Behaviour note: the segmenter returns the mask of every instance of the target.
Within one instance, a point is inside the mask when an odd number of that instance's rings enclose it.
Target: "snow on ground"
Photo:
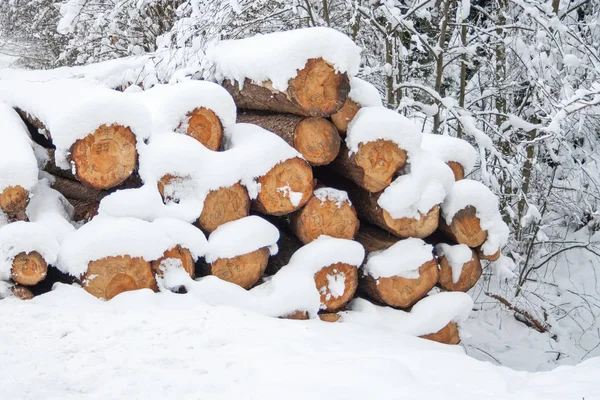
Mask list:
[[[166,398],[239,399],[359,399],[376,398],[489,400],[500,399],[588,400],[600,398],[600,359],[593,359],[575,367],[561,367],[551,372],[534,374],[515,371],[476,360],[465,355],[459,346],[452,347],[352,323],[327,323],[316,320],[296,321],[274,319],[228,307],[216,307],[196,301],[192,296],[167,293],[155,294],[147,290],[121,294],[109,302],[100,301],[77,287],[58,285],[57,290],[27,302],[7,298],[0,303],[0,320],[12,322],[0,324],[1,357],[0,376],[3,398],[22,399],[96,399],[117,398],[162,399]]]

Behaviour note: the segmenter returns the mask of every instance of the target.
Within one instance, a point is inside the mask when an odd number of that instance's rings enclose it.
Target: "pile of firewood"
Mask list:
[[[213,275],[249,290],[288,264],[293,254],[322,235],[357,241],[365,248],[366,256],[362,268],[342,263],[332,263],[314,274],[314,282],[321,295],[321,320],[336,321],[349,301],[356,296],[363,296],[378,304],[408,310],[436,286],[445,291],[468,291],[482,275],[481,259],[496,261],[500,255],[500,249],[491,255],[480,248],[489,234],[482,228],[476,205],[469,205],[454,214],[449,222],[441,214],[441,203],[413,218],[394,218],[377,201],[397,177],[410,173],[411,154],[392,140],[378,139],[360,143],[357,151],[351,151],[344,139],[362,105],[350,97],[352,79],[322,58],[313,58],[290,80],[286,91],[275,90],[268,81],[261,84],[248,80],[241,82],[225,79],[220,83],[232,97],[237,108],[237,122],[257,125],[277,135],[302,155],[278,163],[256,180],[261,190],[254,196],[242,181],[212,190],[205,197],[201,214],[194,225],[208,237],[220,227],[253,214],[265,219],[279,229],[278,253],[272,256],[267,247],[225,258],[202,257],[180,244],[163,252],[161,257],[151,261],[135,255],[108,256],[90,262],[84,274],[72,278],[92,294],[108,299],[127,290],[146,288],[158,290],[155,274],[162,275],[161,265],[168,259],[177,259],[192,278]],[[139,188],[145,183],[138,173],[143,142],[136,138],[132,127],[108,121],[74,142],[65,157],[72,168],[66,169],[56,159],[52,128],[44,123],[46,116],[35,115],[34,109],[11,102],[11,106],[19,113],[45,162],[42,167],[52,188],[62,194],[74,209],[72,217],[79,225],[92,223],[104,198],[118,191]],[[11,277],[16,295],[27,298],[48,289],[53,282],[70,279],[47,265],[53,261],[44,259],[39,252],[23,253],[13,258]],[[212,152],[225,151],[226,127],[216,111],[201,103],[180,115],[185,123],[172,128],[195,139]],[[402,251],[411,252],[414,246],[427,246],[430,257],[419,265],[408,266],[402,275],[373,275],[365,265],[400,243],[391,259],[403,263]],[[27,206],[31,196],[25,188],[14,184],[0,192],[0,206],[10,223],[28,220]],[[164,204],[178,202],[178,191],[187,185],[186,176],[166,173],[156,183]],[[460,267],[460,275],[453,278],[452,261],[444,255],[461,243],[471,248],[469,257]],[[451,321],[441,330],[425,337],[453,345],[459,341],[457,325]],[[467,168],[456,160],[444,160],[456,181],[463,179]],[[330,282],[333,277],[342,278],[343,290],[332,294]],[[310,315],[304,310],[280,317],[304,319]],[[142,96],[144,92],[125,95]],[[205,173],[219,174],[216,169]]]

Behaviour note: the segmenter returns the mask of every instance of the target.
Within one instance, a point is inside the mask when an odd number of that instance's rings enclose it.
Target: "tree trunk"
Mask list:
[[[291,146],[298,150],[307,161],[312,165],[317,166],[329,164],[336,158],[339,152],[341,140],[336,128],[326,119],[319,117],[313,117],[305,118],[290,114],[276,114],[244,113],[237,116],[237,123],[249,123],[257,125],[274,133],[282,138]]]
[[[331,116],[331,120],[339,132],[341,134],[345,134],[347,131],[349,123],[351,122],[361,107],[355,102],[351,99],[347,98],[342,108],[337,112]]]
[[[476,252],[472,251],[472,259],[462,266],[462,271],[457,282],[453,281],[452,269],[449,264],[447,258],[443,255],[439,260],[440,269],[439,282],[439,286],[445,290],[450,291],[459,291],[466,292],[475,285],[482,274],[482,269],[481,264]]]
[[[476,210],[474,206],[469,206],[457,212],[453,218],[449,226],[443,217],[442,219],[441,217],[439,226],[441,230],[457,243],[461,243],[473,248],[477,247],[483,244],[487,238],[487,231],[482,229],[480,225],[480,220],[476,215]]]
[[[215,260],[212,264],[208,264],[202,260],[200,262],[201,267],[205,275],[209,274],[217,277],[225,281],[239,285],[245,289],[249,289],[257,283],[263,275],[268,264],[270,253],[268,248],[261,248],[250,253],[231,258],[223,258]]]
[[[27,219],[26,210],[29,200],[30,193],[25,189],[19,185],[14,186],[7,186],[0,194],[0,209],[7,214],[9,220],[13,221],[17,220],[26,221]]]
[[[438,332],[430,334],[421,336],[421,338],[445,344],[455,345],[460,343],[460,339],[458,330],[457,326],[455,322],[450,322]]]
[[[312,169],[306,161],[299,158],[292,158],[275,165],[268,173],[256,180],[262,186],[256,199],[252,203],[252,207],[261,213],[272,215],[285,215],[297,210],[307,203],[312,195],[314,186],[313,175]]]
[[[179,265],[189,274],[192,279],[195,279],[195,263],[190,251],[178,245],[177,246],[164,252],[163,257],[152,262],[151,265],[152,271],[157,275],[162,277],[165,271],[169,267]]]
[[[309,59],[304,68],[298,72],[297,76],[291,79],[287,90],[283,92],[273,89],[271,82],[264,82],[261,86],[247,79],[243,82],[243,86],[240,90],[239,82],[223,81],[222,85],[232,96],[239,109],[262,110],[283,113],[289,113],[306,116],[321,117],[327,117],[338,111],[343,105],[350,90],[349,80],[346,74],[337,73],[332,65],[322,59]]]
[[[385,189],[391,182],[397,171],[405,166],[407,155],[405,151],[392,142],[387,140],[377,140],[377,141],[361,144],[357,152],[350,155],[347,147],[342,143],[339,155],[331,165],[332,169],[338,173],[350,179],[363,188],[371,192],[379,192]]]
[[[438,281],[439,274],[437,260],[433,259],[418,267],[419,278],[415,279],[410,279],[398,276],[373,278],[371,275],[362,275],[359,282],[361,290],[376,300],[393,307],[408,308],[427,295],[427,294],[435,285]]]
[[[220,120],[212,110],[203,107],[195,109],[187,115],[188,118],[187,123],[186,134],[192,137],[201,143],[207,148],[214,151],[219,150],[222,144],[223,138],[223,129]]]
[[[112,256],[103,258],[89,263],[87,271],[81,279],[83,288],[88,292],[96,297],[108,300],[121,293],[128,291],[146,288],[156,291],[158,290],[156,282],[150,263],[139,257],[126,256]]]
[[[300,240],[305,244],[309,243],[322,235],[345,239],[353,239],[360,225],[355,208],[348,202],[338,202],[328,199],[322,201],[314,195],[303,208],[290,215],[291,223],[291,229]]]
[[[17,255],[12,262],[11,277],[14,282],[21,285],[30,286],[37,284],[46,277],[48,269],[48,265],[40,253],[34,251],[29,253],[22,252]]]

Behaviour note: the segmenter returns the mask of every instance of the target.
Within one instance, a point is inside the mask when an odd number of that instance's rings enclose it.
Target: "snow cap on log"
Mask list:
[[[481,263],[476,252],[464,244],[452,245],[441,243],[436,246],[436,252],[439,258],[440,274],[438,285],[445,290],[466,292],[476,284],[482,273]]]
[[[346,322],[352,322],[393,331],[394,333],[405,334],[413,336],[421,336],[438,332],[450,322],[461,322],[467,319],[473,307],[473,300],[468,294],[460,292],[443,292],[426,297],[417,302],[409,312],[386,307],[378,306],[364,299],[357,298],[349,304],[350,311],[342,312],[342,319]]]
[[[463,244],[451,245],[441,243],[436,246],[436,252],[439,257],[445,257],[452,271],[452,279],[453,283],[457,283],[460,277],[464,264],[468,263],[473,258],[473,251],[467,246]]]
[[[114,124],[129,128],[135,136],[138,145],[150,136],[152,118],[148,110],[131,96],[93,84],[87,81],[74,79],[58,79],[45,82],[0,81],[0,98],[12,107],[20,109],[40,122],[52,137],[52,143],[56,147],[55,160],[58,167],[67,170],[71,170],[68,157],[72,146],[75,142],[92,134],[103,125],[109,126]]]
[[[279,232],[277,228],[264,219],[257,216],[249,216],[244,218],[224,224],[211,233],[208,239],[208,246],[205,256],[207,262],[211,263],[220,258],[232,258],[253,252],[262,248],[269,248],[271,254],[277,254],[277,242],[279,239]]]
[[[321,58],[334,66],[336,72],[353,76],[357,74],[360,61],[360,48],[347,36],[331,28],[315,27],[255,36],[239,40],[226,40],[219,43],[207,52],[208,57],[216,65],[215,78],[219,81],[225,80],[236,81],[241,85],[247,78],[258,85],[270,81],[274,90],[285,92],[288,88],[288,82],[297,75],[297,71],[304,68],[308,60]]]
[[[11,271],[15,257],[21,253],[30,253],[37,252],[47,264],[54,264],[57,258],[59,251],[59,244],[54,234],[44,226],[39,223],[18,221],[10,224],[5,225],[0,228],[0,280],[8,280],[11,275]]]
[[[364,273],[374,278],[388,278],[396,276],[411,279],[415,279],[419,278],[419,268],[424,264],[434,259],[433,252],[433,246],[424,242],[423,240],[415,238],[409,238],[400,241],[385,250],[372,252],[367,256],[367,260],[363,268]]]
[[[108,257],[127,256],[135,258],[142,258],[148,262],[161,258],[165,250],[181,245],[196,254],[204,254],[206,246],[206,239],[200,230],[187,223],[178,220],[162,221],[152,223],[134,218],[114,218],[106,216],[98,216],[67,237],[61,245],[57,266],[62,271],[76,277],[80,277],[87,271],[89,263]]]
[[[483,184],[477,181],[468,179],[464,179],[455,183],[442,205],[442,216],[448,226],[452,226],[452,221],[455,215],[460,211],[465,209],[470,206],[475,208],[475,215],[478,219],[482,230],[487,232],[487,238],[481,247],[482,252],[486,255],[492,255],[496,253],[498,249],[505,245],[508,239],[509,230],[499,211],[499,205],[498,198]]]
[[[354,118],[357,112],[363,107],[383,107],[381,97],[377,89],[373,85],[368,82],[356,77],[352,77],[350,80],[350,91],[344,104],[340,110],[331,116],[331,120],[340,132],[346,132],[349,124]]]
[[[396,112],[382,107],[365,107],[360,109],[348,127],[347,136],[345,141],[350,153],[355,153],[359,150],[359,145],[378,140],[388,140],[396,143],[398,147],[406,151],[410,157],[412,153],[419,149],[421,144],[421,129],[415,122]]]
[[[477,157],[477,153],[474,147],[465,140],[445,135],[431,134],[423,134],[421,146],[423,149],[428,151],[440,160],[446,163],[453,162],[459,163],[463,169],[464,175],[468,175],[474,168]]]
[[[27,128],[16,111],[6,104],[0,101],[0,194],[9,187],[20,186],[27,191],[31,191],[37,182],[38,174],[38,167]]]
[[[189,114],[196,109],[203,108],[210,110],[216,114],[226,132],[234,128],[236,117],[236,107],[234,101],[226,90],[216,83],[205,81],[187,81],[174,84],[160,84],[142,92],[129,94],[134,98],[139,99],[148,109],[152,115],[154,123],[154,133],[177,131],[185,134],[189,119]]]
[[[420,214],[426,215],[433,207],[442,203],[454,184],[454,177],[451,170],[448,166],[424,150],[414,152],[410,160],[410,172],[398,177],[386,188],[376,202],[395,219],[406,218],[420,218]]]

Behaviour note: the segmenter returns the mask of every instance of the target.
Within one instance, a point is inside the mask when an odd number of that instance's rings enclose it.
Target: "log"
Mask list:
[[[15,285],[10,288],[12,294],[16,297],[22,300],[30,300],[34,298],[35,297],[33,293],[27,288],[23,286],[19,285]]]
[[[261,189],[256,199],[252,203],[252,207],[260,213],[278,216],[288,214],[300,208],[307,203],[313,193],[314,186],[312,169],[306,161],[299,158],[291,158],[276,165],[266,174],[256,179],[261,186]]]
[[[165,251],[160,259],[153,261],[151,264],[152,271],[158,276],[162,277],[167,267],[174,265],[180,265],[189,274],[192,279],[195,279],[195,263],[191,253],[188,249],[184,248],[179,245],[175,246],[175,247]]]
[[[274,224],[279,229],[280,235],[278,243],[278,253],[270,257],[266,271],[267,274],[272,275],[288,264],[291,258],[296,251],[304,245],[293,233],[290,228],[279,221],[269,217],[268,221]]]
[[[367,254],[376,251],[381,251],[386,249],[398,242],[398,238],[390,233],[370,224],[365,224],[363,223],[355,236],[355,240],[362,244]]]
[[[308,320],[309,318],[308,313],[304,311],[299,311],[300,310],[293,312],[293,313],[278,317],[281,319],[298,320]]]
[[[472,206],[467,206],[467,207],[457,212],[454,216],[449,226],[443,217],[442,219],[441,217],[439,226],[441,230],[457,243],[461,243],[473,248],[477,247],[483,244],[487,238],[487,231],[481,229],[480,220],[476,215],[476,209]]]
[[[353,239],[360,225],[355,208],[348,202],[338,202],[328,199],[323,200],[313,196],[303,208],[290,215],[291,228],[295,235],[305,244],[309,243],[322,235],[345,239]]]
[[[216,260],[211,264],[207,264],[202,261],[200,263],[203,271],[215,276],[221,279],[238,285],[248,290],[257,283],[263,275],[268,263],[270,252],[268,248],[261,248],[250,253],[231,258],[221,258]]]
[[[413,305],[425,296],[435,285],[438,281],[439,274],[437,260],[433,259],[420,266],[418,270],[419,274],[419,278],[415,279],[410,279],[398,276],[388,277],[380,277],[376,279],[368,275],[364,275],[360,277],[359,285],[361,290],[374,299],[389,306],[401,308],[407,308]]]
[[[71,160],[75,165],[76,176],[78,180],[96,189],[108,189],[119,185],[129,178],[136,168],[137,161],[136,138],[132,131],[127,127],[114,124],[109,126],[105,125],[100,126],[95,132],[75,142],[71,148]]]
[[[321,309],[331,313],[337,311],[342,308],[353,298],[358,286],[358,269],[354,266],[342,263],[335,263],[319,270],[314,276],[316,287],[320,294]]]
[[[16,283],[21,285],[30,286],[37,284],[46,277],[48,269],[48,265],[40,253],[35,251],[28,253],[22,252],[17,255],[12,262],[11,275],[11,279]]]
[[[450,291],[459,291],[466,292],[475,285],[482,274],[482,269],[481,264],[476,252],[472,250],[472,256],[471,260],[464,264],[459,278],[456,284],[453,280],[452,269],[448,262],[447,258],[443,256],[439,258],[439,286],[445,290]]]
[[[150,263],[139,257],[126,256],[112,256],[103,258],[89,263],[87,271],[81,279],[83,288],[92,295],[102,299],[109,300],[121,293],[128,291],[146,288],[156,291],[158,290],[156,282]]]
[[[361,107],[354,101],[348,97],[345,102],[342,108],[337,112],[331,116],[331,120],[339,132],[345,134],[347,130],[349,124],[355,116]]]
[[[295,78],[290,79],[288,88],[284,93],[274,89],[269,81],[259,85],[248,79],[244,81],[241,90],[239,82],[224,80],[221,85],[230,93],[239,109],[261,110],[282,113],[288,113],[305,116],[322,117],[327,117],[338,111],[343,105],[350,90],[349,80],[346,74],[338,74],[332,65],[321,58],[308,60],[303,69],[299,70]]]
[[[251,203],[247,190],[243,185],[237,183],[229,187],[223,187],[209,192],[205,199],[202,211],[197,221],[197,225],[206,232],[210,233],[225,223],[240,219],[249,215]],[[186,185],[186,178],[176,176],[168,174],[162,177],[157,184],[159,192],[164,202],[178,202],[179,198],[177,192],[177,188]]]
[[[16,220],[27,220],[26,209],[29,202],[30,193],[20,185],[8,186],[0,193],[0,208],[8,216],[11,221]]]
[[[53,182],[51,183],[51,187],[60,193],[65,197],[71,199],[84,201],[92,203],[98,203],[110,193],[108,191],[100,190],[87,186],[77,181],[58,176],[54,176]]]
[[[455,322],[451,322],[437,332],[431,334],[420,336],[421,338],[445,344],[455,345],[460,343],[460,339],[458,330],[457,326]]]
[[[335,313],[319,313],[318,315],[321,321],[330,323],[337,322],[339,321],[341,317],[339,314]]]
[[[479,246],[476,250],[478,256],[480,260],[495,261],[497,261],[500,257],[501,253],[501,249],[499,248],[494,254],[490,255],[485,255],[482,250]]]
[[[223,136],[223,128],[219,118],[217,116],[212,110],[203,107],[195,109],[191,112],[187,114],[188,119],[187,122],[186,134],[192,137],[201,143],[207,148],[214,151],[219,150],[222,144]]]
[[[465,175],[464,171],[464,167],[459,163],[454,161],[448,161],[446,164],[449,166],[452,171],[454,175],[455,181],[460,181],[458,180],[464,179]]]
[[[306,118],[290,114],[272,114],[252,113],[246,112],[237,116],[237,123],[249,123],[254,124],[274,133],[284,139],[288,144],[296,149],[311,165],[316,166],[325,165],[331,163],[337,156],[340,149],[341,139],[335,127],[330,122],[323,118],[319,117],[312,117]]]
[[[406,151],[398,147],[394,142],[387,140],[379,140],[361,144],[357,152],[349,156],[349,151],[345,144],[342,143],[339,155],[331,165],[332,169],[339,174],[351,180],[361,187],[371,192],[379,192],[385,189],[391,182],[397,172],[404,167],[407,157]]]
[[[99,204],[98,202],[76,199],[66,198],[73,207],[74,212],[73,216],[73,220],[77,222],[88,222],[94,217],[98,214]]]

